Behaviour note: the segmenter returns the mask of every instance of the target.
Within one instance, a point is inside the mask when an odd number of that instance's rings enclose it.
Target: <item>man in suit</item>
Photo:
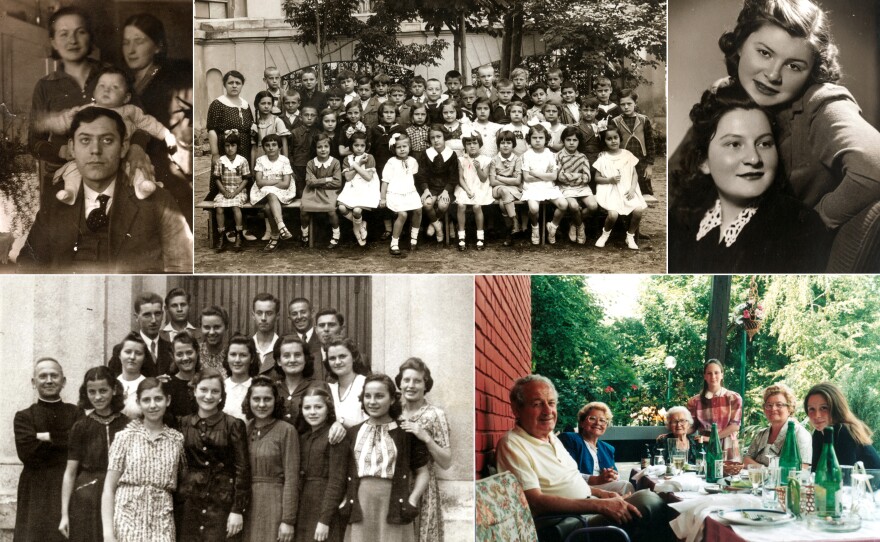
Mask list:
[[[321,361],[326,360],[327,354],[327,345],[334,339],[344,336],[344,316],[338,312],[335,308],[327,308],[318,312],[315,317],[315,326],[320,344],[320,355]],[[315,355],[316,363],[319,356]]]
[[[73,156],[82,178],[82,187],[72,205],[50,198],[39,211],[19,259],[20,265],[27,266],[29,272],[144,273],[192,273],[193,235],[175,200],[162,187],[143,199],[139,199],[121,164],[128,149],[125,125],[120,115],[114,111],[99,107],[88,107],[77,112],[72,119],[68,149]]]
[[[310,301],[303,297],[297,297],[290,302],[288,306],[288,317],[293,328],[292,332],[300,337],[308,346],[314,362],[314,375],[317,380],[324,380],[324,368],[322,362],[321,349],[321,345],[313,323],[313,314]]]
[[[152,377],[172,373],[173,359],[172,346],[170,342],[160,337],[163,318],[163,300],[159,295],[151,292],[140,293],[136,298],[133,305],[138,327],[137,331],[146,343],[147,349],[141,371],[144,376]],[[113,348],[113,354],[108,362],[108,366],[116,375],[121,374],[122,368],[118,349],[120,345]]]
[[[261,292],[255,295],[252,302],[252,315],[256,329],[255,333],[252,338],[261,364],[259,374],[276,374],[276,362],[274,356],[274,346],[279,337],[276,331],[276,325],[280,310],[280,300],[270,293]]]
[[[175,336],[184,331],[197,339],[201,338],[201,331],[188,321],[191,299],[190,294],[181,288],[174,288],[166,294],[165,301],[165,310],[168,318],[167,324],[160,330],[160,337],[166,341],[173,342]]]

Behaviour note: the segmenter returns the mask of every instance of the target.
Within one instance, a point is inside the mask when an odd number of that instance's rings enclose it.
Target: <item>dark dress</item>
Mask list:
[[[299,507],[295,535],[296,542],[313,542],[318,521],[329,526],[328,542],[342,542],[346,524],[336,511],[345,494],[347,485],[346,479],[350,458],[348,435],[336,445],[329,445],[328,435],[332,422],[328,422],[315,431],[308,431],[300,436],[300,501],[307,504]]]
[[[227,540],[226,533],[227,518],[230,513],[244,514],[248,507],[251,488],[251,479],[246,428],[244,422],[221,411],[208,418],[200,418],[197,413],[181,418],[180,431],[183,435],[187,466],[181,490],[184,502],[179,540],[194,541],[211,541],[240,540],[240,535]]]
[[[18,485],[14,540],[18,542],[47,542],[68,540],[57,530],[60,520],[61,486],[68,456],[69,431],[84,414],[77,406],[59,401],[50,403],[39,399],[35,404],[14,414],[14,431],[17,454],[24,466],[20,476]],[[45,442],[37,439],[37,433],[50,433],[50,442]]]
[[[757,212],[742,229],[733,245],[728,247],[718,241],[720,235],[717,227],[699,240],[695,239],[705,212],[684,217],[671,208],[669,216],[669,255],[668,272],[673,273],[799,273],[824,271],[829,250],[830,235],[816,212],[808,208],[793,198],[775,192],[768,194],[759,202]]]
[[[249,106],[241,108],[229,106],[223,103],[219,99],[215,99],[209,106],[206,125],[206,130],[216,132],[218,143],[218,152],[223,156],[225,139],[225,131],[232,129],[238,130],[239,137],[238,152],[250,162],[251,158],[251,128],[255,121],[253,114]],[[219,191],[214,185],[206,196],[205,201],[212,201]]]
[[[302,398],[307,389],[311,387],[321,387],[330,394],[330,389],[325,381],[319,381],[312,378],[304,378],[294,390],[289,390],[283,377],[276,381],[276,386],[281,397],[284,403],[282,420],[298,428],[298,422],[301,418],[301,408]]]
[[[444,160],[441,153],[433,157],[428,156],[433,154],[431,146],[418,158],[418,171],[415,176],[416,188],[421,198],[427,188],[433,196],[437,196],[445,190],[452,199],[455,187],[459,184],[459,161],[456,153],[452,152],[448,158]]]
[[[168,383],[171,399],[171,404],[167,411],[175,418],[177,418],[197,413],[198,406],[189,387],[189,381],[183,380],[172,375]]]
[[[71,542],[103,542],[103,535],[101,512],[101,497],[108,464],[109,447],[118,433],[126,428],[130,420],[120,412],[105,419],[92,413],[75,423],[70,434],[68,460],[77,461],[79,464],[69,504],[69,533]]]
[[[834,450],[840,465],[853,465],[858,461],[862,461],[866,469],[880,469],[880,456],[872,445],[863,445],[856,442],[847,428],[842,424],[833,424],[834,438]],[[813,453],[811,467],[813,472],[816,472],[823,445],[823,433],[819,431],[813,431],[812,436]]]
[[[144,112],[154,117],[167,128],[173,132],[182,124],[188,121],[189,130],[182,130],[175,135],[191,134],[192,120],[192,62],[188,60],[174,60],[166,59],[138,94]],[[183,173],[171,162],[164,142],[154,138],[150,138],[145,149],[155,169],[156,180],[163,183],[164,188],[170,192],[177,202],[191,227],[192,225],[192,205],[193,201],[192,178],[192,163],[188,173]],[[220,153],[223,154],[223,148],[219,147]]]
[[[273,419],[269,425],[259,428],[252,422],[247,425],[252,478],[250,510],[246,520],[245,534],[247,542],[277,542],[280,522],[293,527],[295,524],[300,495],[297,489],[299,482],[299,435],[293,427]]]

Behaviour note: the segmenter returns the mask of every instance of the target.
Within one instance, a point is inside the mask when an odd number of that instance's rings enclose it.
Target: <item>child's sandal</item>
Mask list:
[[[476,249],[479,250],[483,250],[485,247],[484,241],[482,239],[478,239],[476,243]]]
[[[391,255],[394,256],[398,257],[402,256],[402,252],[400,250],[398,246],[391,246],[389,249]]]
[[[279,229],[280,239],[285,240],[291,239],[293,236],[291,232],[289,231],[287,227],[282,227]]]
[[[465,251],[466,249],[466,243],[464,239],[460,239],[458,245],[458,250],[461,251]]]
[[[337,248],[339,244],[339,239],[333,238],[331,238],[328,248],[332,250]]]
[[[277,249],[279,242],[279,238],[273,237],[271,237],[268,244],[264,247],[263,251],[266,252],[273,252]]]
[[[302,236],[301,241],[301,246],[304,248],[308,248],[310,244],[310,240],[309,236],[305,235],[307,236]]]

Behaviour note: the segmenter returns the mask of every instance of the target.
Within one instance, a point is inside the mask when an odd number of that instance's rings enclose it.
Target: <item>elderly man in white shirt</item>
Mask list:
[[[642,540],[659,541],[675,539],[669,526],[668,508],[657,495],[648,491],[641,491],[625,497],[613,492],[590,487],[578,471],[577,465],[553,432],[557,421],[557,393],[552,382],[541,375],[529,375],[516,381],[510,393],[511,406],[516,419],[516,426],[502,437],[496,447],[497,464],[499,471],[510,471],[518,478],[523,487],[530,509],[535,517],[551,514],[580,514],[586,516],[589,525],[618,525],[628,532],[634,541]],[[537,521],[540,532],[542,521]]]

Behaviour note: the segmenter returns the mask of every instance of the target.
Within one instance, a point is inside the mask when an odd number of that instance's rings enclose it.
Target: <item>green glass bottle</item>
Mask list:
[[[833,445],[833,431],[832,427],[826,427],[823,434],[824,442],[817,467],[815,479],[815,502],[817,514],[823,518],[829,517],[837,518],[841,515],[837,499],[837,492],[842,488],[842,475],[839,463]]]
[[[780,483],[784,484],[791,470],[799,471],[801,469],[802,459],[801,461],[795,430],[795,424],[794,420],[788,419],[787,432],[780,457],[779,464],[781,472]]]
[[[717,424],[713,422],[706,458],[706,483],[717,483],[723,476],[723,462],[724,458],[718,431]]]

